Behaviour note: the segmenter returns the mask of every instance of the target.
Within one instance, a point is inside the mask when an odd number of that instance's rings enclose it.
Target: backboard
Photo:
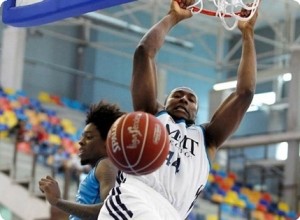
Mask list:
[[[24,27],[37,26],[71,17],[78,16],[82,14],[110,7],[117,5],[128,3],[137,0],[5,0],[2,5],[2,19],[3,23],[13,26],[18,27]]]

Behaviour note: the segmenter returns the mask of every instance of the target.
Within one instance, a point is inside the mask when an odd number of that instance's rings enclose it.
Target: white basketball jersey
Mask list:
[[[206,150],[203,131],[201,127],[195,125],[187,126],[184,120],[177,121],[175,122],[171,116],[165,111],[163,111],[157,114],[157,118],[165,125],[170,137],[170,146],[169,153],[163,165],[156,171],[150,174],[141,176],[127,175],[125,173],[125,178],[129,179],[133,178],[138,179],[146,184],[158,192],[170,202],[179,213],[182,219],[185,219],[191,210],[197,197],[204,188],[206,184],[209,173],[209,162]]]

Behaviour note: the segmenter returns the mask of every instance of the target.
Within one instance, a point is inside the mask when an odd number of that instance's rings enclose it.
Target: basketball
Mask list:
[[[131,112],[120,117],[112,126],[109,131],[106,142],[107,144],[107,152],[108,156],[112,161],[116,167],[126,173],[136,175],[144,175],[155,171],[164,163],[169,151],[169,137],[165,127],[155,116],[144,112]]]

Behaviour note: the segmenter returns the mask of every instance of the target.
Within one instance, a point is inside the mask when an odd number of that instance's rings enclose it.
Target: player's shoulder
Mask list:
[[[169,113],[164,109],[162,109],[158,111],[155,115],[157,117],[161,116],[162,115],[169,115]]]
[[[109,168],[113,166],[114,166],[110,159],[107,157],[100,159],[96,165],[95,168],[97,170],[101,170]]]
[[[102,177],[110,174],[111,173],[115,173],[117,172],[117,168],[113,165],[112,161],[107,157],[102,159],[98,162],[98,163],[95,168],[95,175],[99,181]]]

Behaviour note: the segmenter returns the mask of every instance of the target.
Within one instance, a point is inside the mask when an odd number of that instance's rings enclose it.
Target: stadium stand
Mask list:
[[[77,189],[81,168],[76,157],[77,151],[77,143],[87,107],[77,101],[71,100],[47,93],[43,91],[39,93],[37,99],[30,98],[22,91],[15,91],[8,88],[0,89],[0,138],[1,154],[12,152],[11,156],[0,155],[2,158],[6,157],[6,162],[12,164],[12,166],[6,164],[0,163],[0,170],[14,180],[17,180],[18,169],[24,170],[25,165],[29,166],[27,171],[29,178],[16,181],[23,186],[33,195],[37,198],[44,198],[38,191],[36,184],[37,180],[36,172],[39,168],[43,176],[49,171],[54,176],[59,177],[64,190],[64,198],[73,198]],[[290,209],[288,204],[280,200],[269,192],[256,190],[249,184],[238,181],[237,175],[233,172],[226,172],[219,164],[214,163],[211,169],[207,186],[200,196],[193,211],[188,219],[193,220],[285,220],[295,220],[300,216],[295,211]],[[6,220],[19,218],[12,213],[0,204],[1,213],[6,213]],[[18,155],[22,155],[21,168],[19,162]],[[10,145],[13,149],[7,150]],[[57,215],[53,211],[51,215]],[[2,148],[6,145],[6,149]]]

